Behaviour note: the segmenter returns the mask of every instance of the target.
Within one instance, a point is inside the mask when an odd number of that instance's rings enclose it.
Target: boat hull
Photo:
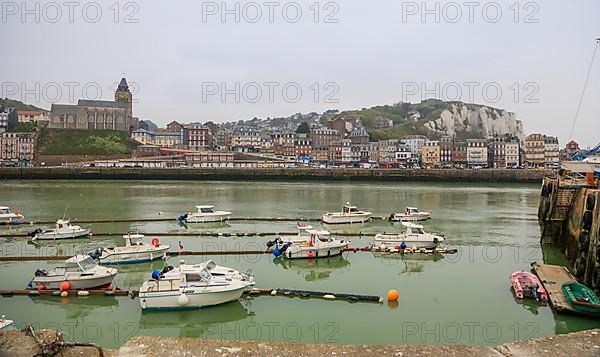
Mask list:
[[[149,250],[128,252],[110,251],[103,251],[103,255],[98,258],[100,264],[105,265],[134,264],[147,262],[159,259],[166,259],[169,246],[161,247],[159,246],[158,248]]]
[[[423,249],[421,248],[430,249],[434,249],[438,247],[441,241],[427,240],[412,240],[408,237],[402,238],[396,238],[392,236],[390,237],[376,237],[374,241],[374,245],[379,247],[386,248],[395,248],[401,246],[404,242],[407,248],[412,248]]]
[[[195,309],[218,305],[237,300],[241,297],[245,289],[248,285],[243,284],[234,288],[217,291],[201,291],[205,289],[188,289],[186,288],[173,291],[153,292],[140,292],[139,297],[141,306],[143,310],[168,310]],[[187,297],[184,305],[180,299],[181,294]]]
[[[516,297],[519,299],[530,298],[538,299],[542,301],[547,301],[548,299],[547,293],[543,286],[539,280],[534,274],[527,272],[516,272],[511,275],[511,285]],[[531,287],[535,284],[536,287],[535,292]]]
[[[371,217],[371,213],[367,213],[363,214],[342,215],[332,214],[324,214],[321,218],[321,222],[328,224],[344,224],[363,223],[369,221]]]
[[[0,222],[4,223],[8,223],[17,221],[21,222],[24,218],[24,216],[19,214],[19,215],[12,213],[8,213],[10,214],[4,214],[0,215]]]
[[[117,273],[113,274],[108,274],[91,278],[66,278],[63,276],[35,277],[32,281],[32,286],[37,289],[43,284],[46,290],[59,290],[62,282],[67,281],[70,283],[70,290],[80,290],[96,288],[107,287],[112,283]]]
[[[204,223],[217,222],[221,222],[229,220],[231,213],[216,213],[218,214],[200,215],[196,215],[192,214],[186,218],[186,222],[189,223]]]
[[[89,229],[82,229],[78,230],[69,232],[44,232],[36,234],[33,239],[36,240],[52,240],[69,239],[73,239],[85,237],[89,235],[91,230]]]
[[[322,247],[296,247],[292,246],[284,253],[284,257],[288,259],[303,259],[324,258],[341,255],[344,252],[345,244],[340,246]]]
[[[431,219],[431,214],[412,215],[408,215],[399,213],[394,213],[396,214],[393,214],[390,220],[399,222],[400,221],[424,221],[430,219]]]

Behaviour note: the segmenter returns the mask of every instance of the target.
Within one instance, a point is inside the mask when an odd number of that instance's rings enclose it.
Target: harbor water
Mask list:
[[[182,226],[174,218],[204,204],[231,211],[234,217],[299,217],[316,218],[326,211],[338,211],[346,201],[382,217],[411,205],[433,213],[433,219],[423,223],[426,230],[445,234],[444,247],[458,248],[458,253],[446,255],[406,255],[363,252],[347,252],[338,257],[310,260],[286,261],[269,255],[187,256],[169,258],[168,264],[177,265],[182,258],[189,264],[211,259],[217,263],[254,274],[257,288],[283,288],[385,296],[390,289],[398,289],[400,296],[398,303],[359,303],[273,296],[252,296],[217,307],[185,311],[142,312],[137,298],[97,296],[82,297],[24,296],[0,297],[0,312],[20,326],[61,329],[69,340],[95,343],[114,349],[135,335],[213,339],[354,344],[468,344],[491,345],[600,327],[600,321],[555,314],[549,306],[530,300],[518,301],[511,292],[509,277],[513,271],[529,270],[532,261],[566,265],[559,250],[550,245],[541,245],[537,216],[539,185],[503,184],[291,182],[96,181],[0,181],[0,204],[17,209],[30,221],[51,221],[63,218],[85,220],[155,218],[173,218],[164,222],[80,224],[92,227],[93,237],[61,242],[28,243],[26,238],[9,235],[32,231],[40,225],[1,226],[0,256],[72,255],[125,244],[120,236],[103,236],[102,233],[163,232],[171,235],[158,237],[176,253],[180,242],[186,251],[262,250],[273,236],[227,237],[179,236],[185,232],[295,232],[295,222],[240,221]],[[60,263],[55,261],[28,261],[24,262],[0,262],[0,289],[24,289],[37,268],[52,268]],[[164,268],[164,261],[121,266],[115,283],[119,288],[137,290],[151,275],[152,270]],[[333,232],[400,232],[401,224],[376,219],[369,223],[322,227]],[[352,247],[368,246],[373,237],[349,237]]]

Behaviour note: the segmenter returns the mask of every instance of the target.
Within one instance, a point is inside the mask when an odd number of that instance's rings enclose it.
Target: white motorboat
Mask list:
[[[422,225],[420,225],[410,222],[402,222],[402,224],[406,229],[406,231],[401,233],[395,234],[381,233],[376,235],[374,239],[373,246],[378,248],[407,249],[405,248],[418,249],[422,248],[429,249],[434,249],[445,239],[440,236],[425,232]]]
[[[272,248],[273,254],[277,257],[282,256],[288,259],[300,259],[321,258],[339,255],[343,253],[344,249],[348,246],[349,242],[344,240],[334,239],[328,231],[322,230],[315,230],[308,226],[300,228],[301,232],[295,237],[285,242],[279,237],[274,240],[267,243],[267,247]]]
[[[23,220],[24,216],[17,210],[15,212],[11,212],[9,207],[7,206],[0,206],[0,222],[7,223],[19,222],[19,221]]]
[[[421,221],[426,220],[431,218],[431,212],[418,211],[420,210],[415,207],[406,207],[405,211],[401,213],[392,213],[390,217],[390,221],[404,221],[408,220],[413,221]]]
[[[103,265],[118,264],[131,264],[147,262],[157,259],[166,259],[168,250],[171,246],[159,243],[158,238],[153,238],[150,244],[144,240],[145,236],[141,234],[130,234],[122,235],[125,240],[125,246],[99,249],[92,255]]]
[[[373,212],[361,211],[356,207],[347,202],[343,207],[341,212],[328,212],[322,215],[321,220],[323,223],[332,224],[343,224],[362,223],[369,220]]]
[[[160,310],[201,308],[221,304],[239,299],[247,287],[254,285],[254,279],[252,275],[226,267],[216,265],[213,261],[207,261],[200,264],[192,265],[181,264],[178,268],[167,267],[161,271],[157,270],[152,273],[152,279],[144,282],[139,292],[140,303],[143,310]]]
[[[68,282],[69,290],[76,290],[98,288],[106,287],[110,285],[118,272],[115,268],[100,267],[89,255],[77,255],[66,260],[64,264],[49,271],[41,269],[36,270],[35,276],[30,283],[30,288],[55,290],[60,289],[63,282]]]
[[[32,240],[52,240],[67,239],[71,239],[88,236],[90,233],[90,228],[83,228],[79,226],[71,225],[69,220],[60,219],[56,223],[55,229],[50,229],[44,230],[38,229],[32,232],[33,236]]]
[[[231,212],[225,211],[215,211],[214,206],[208,205],[200,205],[196,207],[198,212],[191,213],[187,213],[183,215],[178,218],[179,221],[184,221],[187,223],[197,223],[216,222],[220,222],[228,220],[231,216]]]
[[[2,315],[0,319],[0,330],[1,330],[13,325],[14,321],[12,320],[6,319],[6,316],[4,315]]]

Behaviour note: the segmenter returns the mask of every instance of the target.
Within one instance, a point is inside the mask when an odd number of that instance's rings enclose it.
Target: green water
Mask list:
[[[444,233],[446,246],[459,248],[459,254],[442,256],[375,256],[372,252],[345,253],[342,257],[311,261],[275,261],[271,255],[211,256],[217,263],[245,271],[251,268],[259,288],[287,288],[376,295],[384,296],[392,287],[400,292],[399,304],[374,304],[264,296],[245,298],[238,302],[195,311],[169,312],[142,312],[138,301],[125,297],[0,297],[0,313],[15,321],[19,327],[31,324],[40,328],[60,328],[71,340],[95,342],[107,347],[117,347],[133,336],[140,335],[316,343],[371,344],[470,344],[493,345],[516,340],[600,327],[600,322],[554,314],[548,306],[529,301],[519,303],[511,293],[508,275],[517,270],[527,270],[533,261],[560,262],[561,254],[551,246],[540,247],[540,228],[537,222],[538,186],[473,184],[223,182],[35,181],[2,181],[0,185],[0,203],[19,210],[30,220],[54,220],[62,217],[67,206],[67,218],[83,219],[176,217],[200,204],[213,204],[219,209],[231,210],[235,216],[296,216],[317,217],[325,211],[338,210],[344,202],[349,201],[380,216],[401,210],[408,205],[432,211],[434,218],[424,224],[427,230]],[[282,232],[295,230],[295,222],[234,222],[224,225],[182,227],[174,220],[169,222],[92,224],[92,232],[173,232],[172,236],[159,238],[176,252],[179,240],[188,250],[264,249],[264,242],[274,237],[177,237],[178,233],[205,230],[227,232]],[[24,238],[2,238],[0,255],[64,255],[92,251],[98,247],[121,245],[122,238],[96,235],[92,238],[59,243],[27,244]],[[56,262],[0,262],[0,289],[23,289],[38,267],[51,268]],[[162,262],[119,267],[116,283],[122,289],[137,289]],[[398,225],[376,220],[368,224],[327,228],[333,231],[393,232],[401,229]],[[31,231],[35,227],[0,227],[0,233]],[[352,246],[362,247],[369,244],[373,238],[351,238]],[[207,257],[185,257],[188,263],[204,261]],[[177,264],[178,258],[170,258],[169,264]]]

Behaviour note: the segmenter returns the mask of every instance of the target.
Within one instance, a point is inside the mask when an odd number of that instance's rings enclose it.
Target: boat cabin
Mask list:
[[[348,202],[343,206],[342,211],[344,213],[358,213],[359,211],[357,207],[352,205]]]
[[[406,207],[405,213],[408,214],[416,214],[420,213],[418,208],[414,207]]]
[[[408,222],[402,222],[402,225],[406,227],[406,234],[409,235],[423,235],[427,233],[423,230],[423,226],[416,224]]]
[[[88,255],[77,255],[72,257],[65,261],[65,267],[58,267],[56,270],[62,269],[67,272],[86,272],[92,270],[98,266],[96,262]]]
[[[310,239],[313,243],[317,241],[317,239],[322,242],[330,242],[334,239],[331,236],[330,232],[323,230],[307,230],[307,232],[310,236]]]
[[[11,213],[9,207],[5,206],[0,206],[0,214],[9,214]]]
[[[66,220],[58,220],[56,223],[56,228],[59,229],[65,228],[70,226],[70,221]]]
[[[207,214],[210,213],[215,213],[214,210],[214,206],[206,205],[202,205],[200,206],[196,206],[198,214],[199,213]]]
[[[123,236],[126,242],[126,246],[141,246],[145,245],[144,238],[145,236],[141,234],[128,234]]]

